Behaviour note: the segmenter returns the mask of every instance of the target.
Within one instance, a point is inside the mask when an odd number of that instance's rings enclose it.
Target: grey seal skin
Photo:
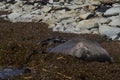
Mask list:
[[[107,51],[101,47],[101,45],[94,41],[92,41],[88,40],[83,37],[76,37],[78,38],[74,38],[65,42],[66,43],[63,43],[49,50],[48,52],[52,53],[56,53],[60,54],[58,53],[69,55],[74,56],[83,60],[88,61],[93,61],[106,62],[106,61],[110,63],[114,63],[113,59],[112,59]]]

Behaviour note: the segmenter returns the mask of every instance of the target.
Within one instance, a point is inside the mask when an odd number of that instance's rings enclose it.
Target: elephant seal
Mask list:
[[[113,59],[112,59],[107,51],[101,47],[101,45],[94,41],[89,40],[84,38],[85,37],[76,37],[78,38],[74,38],[65,42],[66,43],[63,43],[49,50],[48,52],[52,53],[56,53],[60,54],[58,53],[69,55],[74,56],[83,60],[88,61],[93,61],[106,62],[106,61],[110,63],[114,63]]]

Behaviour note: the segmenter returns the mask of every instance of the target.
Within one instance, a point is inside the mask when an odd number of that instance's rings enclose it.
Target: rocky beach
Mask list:
[[[120,23],[120,0],[110,0],[112,1],[106,0],[0,0],[0,79],[19,80],[112,80],[117,79],[115,80],[120,80]],[[87,40],[91,40],[91,41],[99,43],[103,49],[105,49],[114,60],[114,64],[109,64],[108,62],[104,62],[92,61],[88,62],[72,56],[68,55],[60,54],[45,52],[43,50],[62,44],[63,43],[54,43],[53,39],[58,40],[60,36],[65,40],[69,40],[79,36],[83,36]],[[49,45],[41,46],[40,43],[46,40],[52,40],[53,45]],[[35,55],[30,56],[31,53]],[[48,43],[51,44],[51,42]]]

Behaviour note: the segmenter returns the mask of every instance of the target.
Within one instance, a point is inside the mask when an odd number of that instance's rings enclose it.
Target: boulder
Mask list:
[[[4,0],[8,3],[12,3],[12,4],[16,1],[14,0]]]
[[[51,10],[53,8],[49,6],[44,6],[42,9],[43,12],[47,12]]]
[[[106,18],[101,18],[100,21],[101,24],[108,24],[113,20]]]
[[[53,4],[53,0],[49,0],[49,3]]]
[[[104,14],[105,16],[109,16],[118,15],[120,12],[120,6],[115,6],[117,7],[113,7],[107,10]]]
[[[55,31],[64,32],[65,28],[61,23],[57,23],[55,26],[54,28],[53,26],[53,31]]]
[[[72,10],[76,9],[80,9],[81,7],[81,5],[70,5],[66,7]]]
[[[120,27],[120,16],[111,18],[112,20],[108,25],[115,27]]]
[[[98,28],[99,26],[100,25],[96,22],[92,20],[82,20],[84,21],[80,21],[76,27],[80,29],[85,29]]]
[[[111,27],[107,25],[103,25],[99,27],[99,31],[101,35],[105,35],[112,39],[113,40],[117,37],[120,32],[120,28],[115,27]]]
[[[16,22],[16,18],[20,17],[22,15],[20,13],[14,12],[12,13],[7,16],[10,21],[12,22]]]

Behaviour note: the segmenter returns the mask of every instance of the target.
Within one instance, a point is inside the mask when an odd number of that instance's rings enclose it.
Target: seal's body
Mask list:
[[[54,48],[53,48],[48,52],[55,53],[60,53],[74,56],[83,60],[88,61],[98,61],[103,62],[108,61],[109,63],[113,63],[113,59],[112,59],[107,51],[100,46],[100,44],[96,43],[98,42],[88,40],[82,37],[78,37],[80,38],[74,38],[64,43],[59,45]]]

